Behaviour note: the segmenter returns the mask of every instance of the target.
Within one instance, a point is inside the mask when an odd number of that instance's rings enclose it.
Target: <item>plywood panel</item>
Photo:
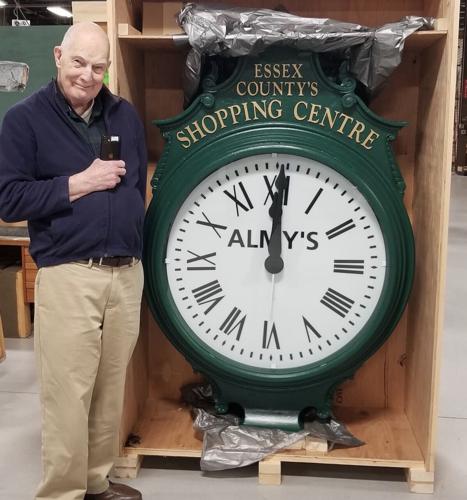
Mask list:
[[[410,467],[423,465],[423,458],[408,422],[403,412],[383,409],[367,410],[344,408],[337,411],[337,417],[346,424],[351,432],[366,443],[364,446],[351,448],[336,448],[326,454],[309,452],[305,450],[290,450],[276,454],[282,460],[292,462],[325,463],[374,466]],[[197,457],[201,455],[202,442],[201,437],[196,435],[188,408],[173,398],[149,398],[143,417],[135,429],[135,434],[141,437],[141,444],[124,450],[128,455],[137,454],[167,456]]]
[[[295,15],[310,17],[328,17],[344,21],[361,23],[370,26],[377,26],[389,22],[393,22],[406,15],[423,15],[424,9],[424,0],[384,0],[377,2],[373,0],[315,0],[308,2],[301,0],[282,0],[278,2],[272,2],[268,0],[231,0],[224,2],[217,0],[203,0],[203,2],[194,2],[206,4],[240,6],[244,8],[267,8],[272,9],[279,5]]]
[[[451,23],[449,36],[445,42],[439,42],[424,52],[421,65],[418,132],[417,139],[414,204],[414,217],[417,255],[416,276],[409,317],[408,362],[407,393],[406,398],[407,414],[428,464],[428,471],[434,467],[434,450],[438,392],[439,354],[443,321],[443,310],[450,182],[450,169],[452,150],[454,99],[455,83],[455,66],[457,46],[455,39],[457,32],[456,22],[459,4],[451,3]]]

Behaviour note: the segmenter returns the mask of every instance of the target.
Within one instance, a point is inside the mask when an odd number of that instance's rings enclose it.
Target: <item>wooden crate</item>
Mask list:
[[[439,354],[442,328],[454,107],[459,0],[318,0],[311,2],[285,0],[281,3],[292,13],[305,16],[327,17],[374,26],[397,20],[406,15],[432,16],[437,19],[437,30],[417,33],[408,38],[401,64],[389,79],[384,89],[369,105],[376,113],[390,119],[405,120],[410,124],[401,133],[395,144],[395,151],[408,187],[405,202],[413,224],[418,256],[414,288],[407,309],[396,330],[385,345],[360,369],[353,380],[344,384],[336,394],[336,414],[366,445],[359,448],[333,450],[326,454],[292,450],[276,455],[261,465],[264,478],[280,477],[280,462],[287,461],[402,468],[406,470],[409,487],[413,491],[432,492],[436,448]],[[197,379],[190,367],[166,340],[144,306],[141,336],[128,370],[125,405],[121,428],[121,455],[116,470],[128,477],[135,474],[144,455],[179,456],[201,456],[201,443],[194,435],[188,409],[179,403],[179,386]],[[143,35],[142,1],[108,0],[108,32],[111,39],[111,89],[135,104],[145,121],[150,158],[157,162],[163,147],[163,140],[151,120],[174,116],[182,111],[183,95],[181,87],[186,49],[175,46],[171,35]],[[229,3],[252,7],[275,7],[273,0],[237,0]],[[141,443],[133,447],[123,447],[130,432],[140,435]]]
[[[34,295],[35,281],[38,269],[31,256],[28,247],[24,246],[22,248],[22,257],[23,277],[23,281],[25,298],[25,302],[30,303],[34,303]]]
[[[32,332],[31,313],[29,305],[25,300],[23,280],[23,269],[18,266],[9,266],[0,271],[0,294],[4,297],[0,303],[0,312],[3,318],[3,334],[6,336],[28,337]]]

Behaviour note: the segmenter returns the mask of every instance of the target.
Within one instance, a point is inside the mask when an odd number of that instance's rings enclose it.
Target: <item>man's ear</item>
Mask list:
[[[54,49],[54,56],[56,67],[59,68],[61,67],[61,64],[62,50],[60,46],[55,46]]]

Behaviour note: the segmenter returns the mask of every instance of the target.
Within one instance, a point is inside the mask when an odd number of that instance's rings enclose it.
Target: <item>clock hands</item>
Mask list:
[[[272,226],[271,233],[268,245],[268,252],[269,254],[265,261],[265,267],[268,272],[274,275],[280,273],[284,267],[284,263],[281,257],[282,243],[282,206],[286,181],[284,169],[284,165],[281,165],[280,172],[275,183],[277,190],[273,195],[273,200],[269,210],[269,214],[272,219]]]

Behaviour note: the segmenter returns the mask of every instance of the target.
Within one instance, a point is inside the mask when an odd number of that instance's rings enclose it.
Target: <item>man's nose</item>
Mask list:
[[[88,81],[92,80],[92,69],[90,66],[86,66],[83,70],[81,75],[84,80]]]

